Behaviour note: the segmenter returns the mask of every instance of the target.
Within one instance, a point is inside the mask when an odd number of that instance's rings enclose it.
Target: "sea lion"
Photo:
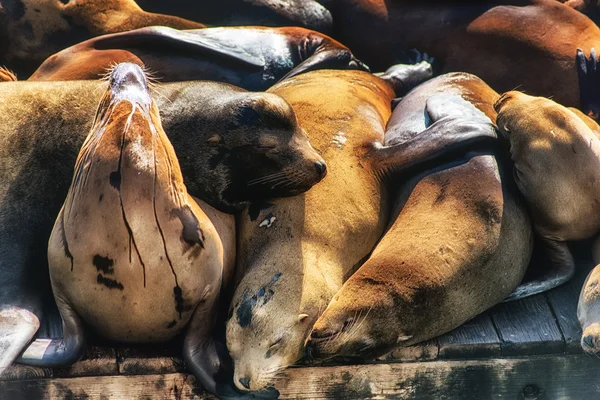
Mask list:
[[[425,145],[418,140],[399,144],[399,148],[381,146],[385,124],[391,113],[390,100],[396,95],[390,82],[360,71],[335,71],[321,70],[307,73],[282,81],[268,90],[285,98],[295,109],[300,123],[306,128],[312,143],[328,163],[328,174],[322,182],[306,193],[298,196],[255,205],[245,214],[238,215],[238,246],[237,271],[245,271],[232,300],[227,327],[227,345],[234,361],[234,382],[240,390],[258,390],[272,383],[278,373],[302,357],[306,340],[313,324],[346,279],[369,253],[383,231],[388,215],[388,200],[383,178],[404,172],[409,168],[418,168],[421,162],[451,149],[453,144],[444,136]],[[378,160],[379,169],[373,168],[374,160]],[[487,132],[495,139],[494,132]],[[466,135],[462,140],[468,142]]]
[[[572,8],[553,0],[531,0],[510,2],[517,5],[500,5],[493,1],[460,3],[371,0],[329,0],[321,2],[332,12],[334,26],[331,36],[348,46],[355,55],[375,71],[395,63],[407,61],[407,50],[415,48],[434,56],[440,63],[440,73],[460,71],[477,75],[499,93],[518,88],[532,95],[553,97],[559,104],[585,109],[587,104],[581,104],[574,60],[576,49],[600,48],[600,29],[589,18]],[[518,71],[513,65],[519,65]]]
[[[144,12],[133,0],[73,0],[69,1],[49,0],[1,0],[0,5],[0,17],[3,22],[0,26],[3,40],[0,46],[0,65],[6,65],[12,69],[23,79],[30,75],[48,56],[76,43],[100,35],[131,30],[147,26],[160,25],[181,29],[191,29],[204,28],[203,24],[177,17]]]
[[[69,187],[76,156],[92,123],[95,109],[102,93],[99,82],[5,82],[0,97],[0,157],[2,167],[0,171],[0,255],[0,305],[3,309],[0,324],[1,370],[5,368],[32,337],[42,316],[42,305],[48,290],[46,244]],[[230,85],[214,82],[186,82],[158,85],[154,88],[163,126],[177,154],[188,192],[202,199],[219,210],[233,213],[262,198],[300,193],[318,182],[327,172],[323,160],[310,145],[303,129],[298,125],[293,109],[280,97],[273,94],[251,93]],[[278,173],[278,185],[262,178]],[[30,321],[10,317],[26,312]],[[12,320],[17,326],[11,329]]]
[[[323,34],[298,27],[273,28],[259,27],[226,27],[181,31],[164,27],[150,27],[127,32],[97,37],[68,48],[50,57],[36,70],[29,80],[64,80],[97,79],[106,73],[107,68],[118,62],[134,62],[146,67],[163,82],[202,79],[227,82],[251,90],[265,90],[280,79],[316,69],[360,69],[369,71],[367,67],[354,57],[347,47]]]
[[[515,180],[530,206],[534,227],[547,243],[551,243],[555,250],[557,260],[567,263],[574,263],[566,241],[590,238],[600,232],[600,218],[597,213],[600,202],[600,127],[592,120],[586,116],[568,109],[549,99],[531,96],[515,91],[504,93],[495,105],[498,115],[498,128],[511,142],[511,156],[515,165]],[[600,334],[597,301],[600,270],[598,266],[590,272],[581,292],[578,308],[578,317],[583,330],[581,343],[584,350],[591,352],[598,352]]]
[[[451,330],[507,297],[517,286],[523,277],[530,259],[533,245],[531,227],[528,216],[505,162],[504,149],[492,142],[450,159],[406,181],[396,179],[393,212],[387,230],[367,261],[344,284],[314,325],[308,342],[309,354],[317,358],[340,356],[370,358],[383,354],[397,346],[406,346],[434,337]],[[405,142],[416,136],[463,134],[467,132],[489,136],[494,134],[492,104],[499,95],[477,77],[467,74],[456,73],[440,76],[421,85],[406,96],[395,109],[386,129],[385,145]]]
[[[209,218],[187,192],[174,150],[162,128],[157,107],[150,94],[146,78],[139,66],[127,62],[116,66],[110,74],[108,87],[99,104],[94,122],[77,158],[72,182],[64,204],[56,220],[48,245],[49,270],[54,296],[63,321],[64,339],[47,342],[47,347],[36,355],[29,348],[20,360],[46,366],[61,366],[75,362],[85,353],[85,330],[87,325],[102,337],[119,342],[159,342],[171,339],[190,325],[186,335],[185,347],[193,343],[196,350],[194,362],[205,368],[213,361],[203,353],[211,339],[224,262],[223,247],[216,230]]]
[[[254,0],[250,2],[243,0],[224,0],[217,2],[204,2],[200,1],[190,2],[186,0],[172,0],[168,2],[160,0],[135,0],[143,9],[157,13],[175,15],[200,21],[213,26],[299,26],[328,34],[332,28],[332,17],[330,12],[318,2],[313,0],[287,0],[283,2],[279,0]]]

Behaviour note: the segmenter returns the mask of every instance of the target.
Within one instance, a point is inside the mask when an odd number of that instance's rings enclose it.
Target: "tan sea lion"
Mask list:
[[[346,282],[314,325],[308,344],[312,357],[325,358],[340,356],[371,358],[385,353],[397,346],[406,346],[434,337],[451,330],[507,297],[518,285],[525,273],[533,246],[531,228],[527,213],[508,171],[502,147],[492,143],[454,157],[406,181],[396,180],[395,202],[387,231],[367,261]],[[441,76],[423,84],[407,95],[394,111],[386,129],[385,145],[405,142],[416,136],[458,135],[469,132],[492,136],[494,114],[492,106],[498,95],[479,78],[469,74],[456,73]]]
[[[5,82],[0,93],[0,200],[0,281],[0,349],[0,370],[4,370],[31,339],[43,314],[43,307],[49,289],[46,248],[53,224],[69,189],[76,156],[93,121],[95,109],[103,92],[101,82]],[[260,199],[297,194],[308,189],[323,177],[326,169],[322,159],[309,144],[304,130],[298,124],[293,109],[280,97],[273,94],[251,93],[230,85],[213,82],[183,82],[157,85],[152,89],[161,113],[161,120],[178,157],[188,192],[202,199],[219,210],[233,213]],[[262,178],[278,173],[278,185]]]
[[[204,28],[203,24],[177,17],[146,12],[139,7],[134,0],[73,0],[69,1],[53,0],[1,0],[0,5],[0,31],[3,39],[0,44],[0,64],[5,64],[16,72],[23,79],[30,75],[48,56],[76,43],[100,35],[131,30],[147,26],[159,25],[182,29],[191,29]]]
[[[249,90],[264,90],[283,78],[318,69],[358,69],[368,71],[368,67],[354,57],[347,47],[321,33],[298,27],[270,28],[266,27],[224,27],[190,30],[178,30],[165,27],[150,27],[131,31],[97,37],[77,44],[49,57],[31,76],[29,80],[64,80],[97,79],[105,74],[108,68],[118,62],[133,62],[148,68],[156,78],[163,82],[189,80],[212,80],[231,83]]]
[[[328,163],[328,174],[322,182],[303,195],[256,205],[238,217],[238,271],[246,269],[232,301],[227,326],[227,345],[234,361],[234,382],[240,390],[257,390],[275,382],[277,374],[304,355],[304,345],[313,324],[345,280],[369,253],[383,231],[388,215],[388,199],[383,177],[396,175],[410,168],[417,168],[420,161],[450,150],[453,144],[447,137],[440,137],[425,146],[418,139],[410,143],[401,143],[397,149],[381,145],[385,123],[391,114],[390,101],[395,94],[389,81],[358,71],[332,71],[320,70],[297,76],[279,83],[269,90],[285,98],[295,109],[300,123],[306,128],[312,143]],[[397,76],[401,76],[402,65],[397,67]],[[378,160],[379,168],[373,168],[374,160]],[[404,86],[400,81],[395,88]],[[411,80],[407,70],[406,79]],[[494,132],[487,133],[495,138]]]
[[[515,164],[515,178],[520,189],[529,203],[535,228],[548,242],[554,243],[563,258],[573,259],[565,242],[593,237],[600,232],[600,218],[597,211],[600,200],[600,128],[595,121],[578,111],[568,109],[548,99],[534,97],[518,92],[507,92],[499,99],[495,106],[498,111],[498,127],[511,142],[511,156]],[[578,307],[578,318],[583,331],[581,345],[586,352],[595,353],[600,350],[600,328],[599,299],[600,268],[596,267],[589,274],[581,292]],[[596,241],[594,258],[598,261],[598,241]],[[593,75],[597,73],[595,69],[586,72]]]

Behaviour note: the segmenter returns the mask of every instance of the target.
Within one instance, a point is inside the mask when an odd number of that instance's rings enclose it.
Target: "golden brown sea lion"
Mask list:
[[[0,5],[0,31],[3,39],[0,44],[0,64],[4,64],[14,70],[23,79],[29,75],[50,55],[78,42],[100,35],[131,30],[147,26],[160,25],[181,29],[189,29],[204,28],[203,24],[173,16],[150,13],[143,11],[134,0],[73,0],[69,1],[51,0],[1,0]]]
[[[445,333],[506,298],[519,284],[528,265],[533,245],[531,228],[526,210],[510,177],[501,146],[493,143],[456,156],[405,182],[396,179],[395,201],[388,229],[369,258],[343,286],[314,325],[308,345],[314,357],[325,358],[339,356],[370,358],[383,354],[395,347],[410,345]],[[408,94],[398,106],[388,124],[385,136],[385,145],[405,142],[416,136],[459,135],[469,132],[492,136],[494,113],[491,106],[498,95],[480,79],[472,75],[456,73],[441,76],[423,84]]]
[[[234,383],[242,390],[258,390],[273,382],[276,375],[303,355],[305,341],[314,322],[346,279],[369,253],[383,231],[388,215],[388,201],[383,176],[394,176],[407,168],[416,168],[420,161],[445,151],[453,144],[445,137],[439,137],[425,145],[418,140],[393,146],[381,146],[385,124],[391,113],[390,100],[395,95],[389,82],[364,72],[322,70],[300,75],[277,84],[269,91],[284,97],[295,109],[300,123],[306,128],[312,144],[322,154],[328,165],[328,174],[323,181],[305,194],[251,207],[247,215],[238,216],[238,268],[246,270],[233,298],[227,326],[227,344],[234,361]],[[491,130],[487,136],[496,138]],[[410,72],[405,77],[410,81]]]
[[[415,48],[434,56],[440,63],[442,72],[462,71],[477,75],[499,93],[517,88],[537,96],[552,96],[560,104],[582,108],[588,107],[585,103],[581,103],[574,57],[577,49],[600,49],[600,28],[585,15],[555,0],[530,0],[507,2],[486,1],[482,2],[463,2],[362,0],[323,0],[322,4],[332,12],[334,27],[330,35],[350,48],[356,56],[375,70],[400,62],[406,62],[407,50]]]

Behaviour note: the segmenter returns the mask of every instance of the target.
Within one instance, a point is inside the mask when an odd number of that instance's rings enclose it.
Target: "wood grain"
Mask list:
[[[466,358],[499,357],[501,354],[501,348],[500,339],[493,324],[489,313],[484,313],[465,323],[451,332],[443,335],[438,338],[439,348],[439,357],[447,359],[454,358]]]

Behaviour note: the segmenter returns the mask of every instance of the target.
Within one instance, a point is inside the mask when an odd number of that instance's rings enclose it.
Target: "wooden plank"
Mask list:
[[[418,361],[428,361],[437,359],[439,351],[437,340],[436,338],[422,342],[412,346],[406,347],[399,347],[382,356],[377,359],[379,361],[386,361],[390,362],[395,361],[407,362]]]
[[[591,259],[576,259],[576,273],[572,280],[564,285],[557,288],[546,293],[546,296],[560,328],[565,340],[565,351],[572,353],[578,353],[582,351],[580,343],[582,332],[577,316],[577,306],[581,289],[588,274],[595,265]]]
[[[129,375],[154,374],[162,374],[185,371],[184,363],[181,357],[181,345],[176,346],[172,343],[167,344],[158,344],[150,347],[124,348],[117,349],[117,357],[119,372],[120,374]]]
[[[438,338],[439,348],[439,357],[444,359],[461,358],[499,357],[501,354],[500,339],[488,313],[484,313],[465,323],[459,327],[448,333],[443,335]]]
[[[600,398],[600,387],[597,383],[597,372],[600,368],[600,359],[579,354],[557,356],[553,355],[506,359],[443,361],[300,368],[292,368],[285,371],[277,381],[282,399],[448,399],[475,400],[496,398],[537,400],[548,399],[587,399]],[[186,374],[176,373],[156,375],[65,378],[15,382],[0,382],[0,397],[4,400],[72,398],[98,399],[102,398],[129,399],[171,399],[175,398],[198,399],[214,399],[197,386],[193,378]]]
[[[18,382],[0,382],[0,399],[7,400],[78,399],[138,399],[169,400],[174,399],[213,400],[217,399],[196,386],[193,376],[185,374],[168,374],[166,375],[121,376],[87,377],[50,379]]]
[[[49,378],[53,376],[53,370],[50,368],[43,368],[24,365],[14,363],[6,369],[0,376],[0,381],[26,380],[31,379]],[[2,399],[1,395],[0,399]]]
[[[53,375],[55,377],[73,377],[103,375],[115,375],[119,372],[118,368],[116,352],[114,348],[94,346],[88,346],[85,356],[79,361],[69,367],[61,368],[55,368]]]
[[[515,356],[524,355],[562,353],[564,349],[564,340],[546,300],[544,293],[514,302],[502,303],[491,309],[490,314],[501,341],[501,350],[502,356]]]

